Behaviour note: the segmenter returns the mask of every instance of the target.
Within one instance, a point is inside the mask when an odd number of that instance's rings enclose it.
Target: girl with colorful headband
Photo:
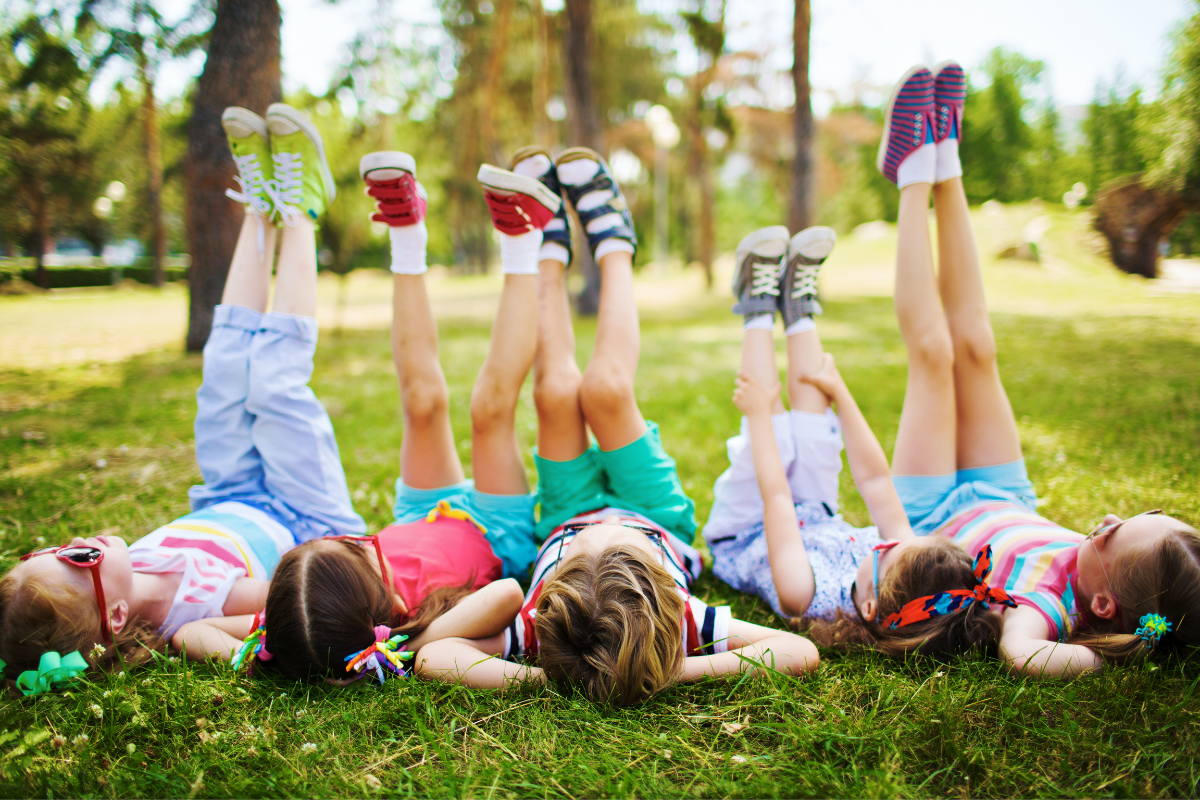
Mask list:
[[[849,616],[813,630],[814,639],[829,644],[866,641],[892,653],[931,649],[953,652],[972,639],[962,635],[972,623],[996,628],[1002,659],[1017,673],[1066,677],[1103,666],[1105,659],[1122,660],[1141,656],[1165,644],[1200,642],[1200,534],[1193,528],[1156,510],[1123,520],[1111,514],[1087,537],[1041,518],[1025,466],[1016,422],[999,373],[958,156],[966,91],[966,76],[958,64],[947,61],[935,73],[922,66],[912,68],[897,86],[887,112],[878,163],[883,174],[900,188],[895,306],[908,354],[908,384],[892,462],[893,479],[917,538],[898,544],[879,557],[878,577],[865,588],[877,601],[878,615]],[[931,194],[937,218],[939,269],[935,272],[927,221]],[[997,588],[1018,606],[996,610]],[[981,590],[977,582],[991,565],[990,589]]]
[[[353,511],[330,419],[309,387],[317,338],[315,223],[335,196],[318,131],[290,106],[274,104],[264,119],[244,109],[227,108],[222,119],[244,191],[230,195],[246,204],[246,214],[206,347],[195,422],[196,457],[205,483],[189,491],[193,511],[129,545],[117,536],[76,537],[69,544],[28,554],[0,583],[0,665],[26,695],[46,690],[91,669],[142,663],[167,640],[193,657],[205,654],[205,638],[244,635],[249,614],[263,607],[268,581],[285,553],[299,543],[327,536],[364,533],[364,521]],[[279,250],[273,310],[267,311],[276,240]]]

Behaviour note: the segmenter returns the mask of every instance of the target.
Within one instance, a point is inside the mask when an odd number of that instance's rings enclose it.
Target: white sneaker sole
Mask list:
[[[837,239],[835,231],[831,228],[823,226],[814,226],[806,229],[792,237],[788,244],[788,260],[798,254],[808,259],[818,260],[827,258],[834,248]]]
[[[277,103],[269,106],[266,121],[269,129],[281,135],[289,135],[298,130],[303,131],[316,148],[320,161],[320,171],[326,193],[326,206],[330,205],[336,197],[336,187],[329,168],[326,154],[320,132],[306,116],[287,104]]]
[[[885,109],[883,133],[877,155],[876,165],[879,172],[884,173],[887,151],[887,146],[890,139],[890,128],[893,107],[896,100],[905,83],[917,72],[927,68],[922,64],[918,64],[909,68],[899,81],[894,86]]]
[[[487,164],[482,164],[476,178],[485,188],[504,192],[520,193],[531,197],[555,214],[561,206],[561,200],[536,178],[516,174]]]
[[[398,151],[380,151],[365,155],[360,160],[360,176],[363,180],[367,180],[369,174],[372,180],[387,182],[399,179],[404,172],[415,176],[416,166],[414,157],[406,153]]]
[[[227,107],[222,114],[222,126],[229,138],[244,138],[256,134],[262,138],[264,142],[269,142],[269,130],[266,120],[248,109],[237,107]]]

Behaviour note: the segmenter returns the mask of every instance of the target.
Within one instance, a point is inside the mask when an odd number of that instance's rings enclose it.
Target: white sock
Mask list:
[[[789,336],[816,329],[816,325],[815,321],[811,315],[805,315],[785,328],[785,336]]]
[[[513,170],[514,174],[530,177],[539,178],[549,170],[552,164],[548,157],[539,153],[523,160],[514,166]]]
[[[426,258],[426,250],[428,235],[424,220],[414,225],[389,227],[392,259],[391,271],[400,274],[422,274],[427,271]]]
[[[503,274],[537,274],[537,266],[543,235],[541,230],[535,229],[526,233],[517,235],[501,234],[500,249]]]
[[[936,184],[962,175],[962,168],[958,152],[958,138],[949,138],[936,145],[936,165],[934,183]]]
[[[578,159],[561,165],[558,169],[558,175],[561,182],[570,185],[580,185],[589,182],[599,172],[599,163],[589,159]],[[591,192],[581,197],[576,206],[578,212],[582,213],[605,204],[614,198],[614,193],[608,190]],[[596,218],[586,225],[586,233],[595,233],[607,230],[624,223],[622,216],[616,212]],[[622,250],[633,252],[632,245],[626,241],[626,247],[616,247],[606,251]],[[607,240],[598,246],[596,258],[600,257],[600,250],[611,240]]]
[[[936,145],[928,142],[910,154],[899,166],[897,170],[897,188],[903,188],[908,185],[918,183],[932,183],[934,179],[937,153]]]
[[[604,256],[613,252],[621,252],[634,253],[634,247],[629,241],[619,238],[609,238],[604,240],[597,246],[594,257],[598,261]]]
[[[762,313],[747,317],[744,323],[743,330],[764,330],[773,331],[775,318],[774,313]]]
[[[561,262],[564,266],[569,265],[570,258],[570,254],[566,247],[556,242],[544,242],[541,247],[538,256],[538,261],[547,260],[555,260]]]

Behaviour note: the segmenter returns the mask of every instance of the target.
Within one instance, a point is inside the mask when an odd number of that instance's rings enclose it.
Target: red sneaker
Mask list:
[[[365,193],[376,200],[376,211],[370,219],[394,227],[400,227],[418,224],[425,219],[427,208],[427,195],[415,177],[415,160],[410,154],[394,151],[383,151],[367,154],[360,161],[360,174],[366,185]]]
[[[520,235],[536,229],[543,230],[561,207],[561,199],[552,192],[538,179],[520,175],[484,163],[476,176],[483,187],[495,228],[502,233],[510,235]]]

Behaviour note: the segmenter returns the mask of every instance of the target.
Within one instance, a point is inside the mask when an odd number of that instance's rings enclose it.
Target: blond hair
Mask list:
[[[0,656],[7,665],[3,676],[12,681],[23,671],[37,669],[42,655],[51,650],[63,655],[77,651],[89,662],[89,671],[106,671],[141,664],[151,659],[151,652],[165,649],[165,642],[159,633],[145,621],[132,619],[114,634],[112,644],[103,643],[99,612],[94,597],[43,575],[30,575],[22,581],[10,573],[0,580]],[[102,644],[103,650],[95,649]]]
[[[668,571],[651,555],[630,545],[615,545],[597,553],[582,552],[563,564],[544,584],[538,600],[534,625],[539,642],[540,664],[548,680],[561,686],[579,685],[593,702],[625,706],[645,700],[675,682],[683,665],[682,619],[685,601]]]

